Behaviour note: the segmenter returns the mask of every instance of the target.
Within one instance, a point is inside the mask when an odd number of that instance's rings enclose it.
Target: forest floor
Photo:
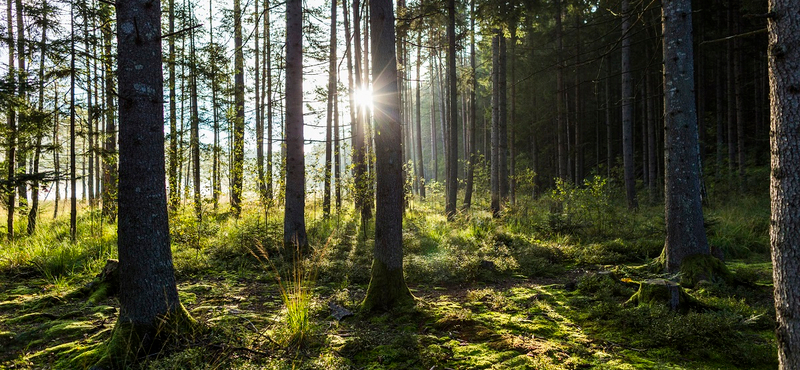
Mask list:
[[[281,237],[280,220],[252,209],[237,221],[220,214],[198,223],[188,213],[172,217],[173,251],[181,301],[206,330],[172,344],[167,350],[141,360],[131,368],[162,369],[573,369],[586,368],[633,369],[771,369],[777,367],[770,262],[767,252],[768,201],[753,196],[707,210],[709,242],[726,253],[726,264],[734,278],[703,281],[686,290],[705,307],[680,313],[659,304],[635,304],[628,301],[642,281],[652,278],[680,278],[659,273],[654,261],[663,245],[661,207],[644,208],[632,213],[619,208],[611,195],[592,195],[579,189],[566,189],[568,200],[552,195],[566,206],[556,215],[545,200],[512,207],[501,220],[493,220],[487,212],[475,211],[452,224],[446,223],[438,203],[411,203],[404,222],[405,272],[417,304],[381,314],[358,311],[368,284],[373,243],[350,217],[309,217],[309,233],[313,248],[303,263],[300,280],[292,276],[292,264],[276,246]],[[70,298],[68,294],[88,283],[115,254],[113,225],[92,224],[92,212],[85,212],[81,222],[95,226],[80,230],[91,236],[74,245],[65,240],[63,221],[56,221],[38,236],[7,246],[0,256],[0,369],[83,369],[91,366],[89,353],[109,339],[120,307],[115,296],[94,299]],[[295,281],[301,281],[308,309],[300,313],[309,325],[303,329],[290,326],[284,293]],[[337,321],[330,308],[350,310],[354,315]]]

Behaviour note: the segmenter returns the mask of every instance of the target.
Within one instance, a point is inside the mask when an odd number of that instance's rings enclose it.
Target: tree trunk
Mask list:
[[[76,156],[75,105],[75,75],[76,71],[75,62],[76,53],[75,48],[75,41],[74,24],[75,20],[74,13],[74,4],[70,6],[71,12],[71,34],[70,85],[70,178],[70,237],[72,242],[76,242],[77,232],[77,202],[76,179]]]
[[[630,12],[628,0],[622,0],[622,7],[621,11],[622,21],[621,59],[622,77],[622,125],[623,147],[624,185],[625,185],[627,205],[629,209],[633,209],[637,207],[635,183],[634,144],[633,131],[633,117],[634,111],[633,98],[633,84],[631,70],[631,51]]]
[[[694,89],[691,2],[687,0],[664,0],[662,8],[663,26],[665,117],[665,174],[665,204],[666,238],[665,243],[666,271],[675,272],[679,270],[684,259],[693,255],[710,253],[703,224],[703,218],[700,194],[700,179],[698,139]]]
[[[418,186],[420,198],[424,199],[426,195],[425,188],[425,176],[422,146],[421,115],[421,80],[422,80],[420,68],[422,63],[421,52],[421,36],[422,32],[420,31],[417,37],[417,42],[416,81],[416,131],[415,140],[416,150],[418,157],[415,162],[416,174],[416,179]]]
[[[212,147],[212,196],[213,210],[216,212],[219,206],[219,196],[221,192],[220,173],[220,154],[221,150],[220,146],[218,113],[217,94],[219,84],[217,74],[217,64],[216,60],[217,52],[215,48],[215,52],[210,61],[211,75],[212,111],[213,142]],[[216,48],[214,40],[213,23],[213,15],[214,13],[213,0],[209,0],[209,23],[210,45]]]
[[[458,132],[457,128],[458,124],[457,99],[456,51],[455,18],[455,0],[448,0],[448,14],[447,33],[448,41],[447,68],[449,87],[449,137],[448,160],[449,166],[446,180],[448,192],[445,212],[448,219],[452,221],[455,217],[456,209],[458,185]]]
[[[96,155],[94,139],[94,110],[97,108],[93,106],[92,71],[91,66],[92,60],[92,56],[89,51],[93,43],[90,39],[90,34],[88,28],[88,24],[92,22],[88,9],[84,9],[84,42],[86,58],[86,89],[85,87],[87,102],[87,117],[86,122],[87,130],[84,142],[88,141],[88,149],[84,155],[85,160],[88,156],[88,169],[87,186],[88,196],[87,200],[91,210],[94,206],[95,196],[94,180],[95,176],[94,165],[94,156]]]
[[[385,310],[413,302],[413,297],[407,287],[403,275],[402,224],[403,209],[401,127],[399,119],[400,101],[398,92],[397,73],[397,64],[395,53],[394,17],[391,0],[372,0],[370,7],[371,16],[373,60],[373,86],[375,99],[376,155],[377,185],[376,200],[375,246],[371,280],[362,307],[367,311],[379,309]]]
[[[103,190],[102,195],[103,215],[112,222],[117,216],[117,159],[115,114],[116,110],[114,89],[112,43],[113,33],[111,27],[111,7],[107,4],[102,4],[101,8],[103,23],[102,30],[104,41],[104,68],[105,78],[104,82],[105,98],[105,133],[103,163]],[[175,121],[174,91],[170,97],[170,128],[171,132],[170,143],[170,156],[174,151],[172,140],[176,136],[171,134],[175,126]],[[173,182],[175,173],[170,173],[170,202],[172,202]],[[171,68],[170,75],[171,80],[174,72],[174,65],[170,64]],[[174,88],[174,80],[170,86]],[[172,166],[172,157],[169,164]]]
[[[468,134],[469,142],[468,146],[469,152],[469,156],[467,159],[467,169],[465,195],[463,207],[465,211],[469,210],[471,206],[474,183],[474,171],[477,157],[476,146],[476,96],[477,84],[476,67],[475,44],[475,19],[476,15],[475,8],[475,0],[470,0],[470,50],[469,54],[470,62],[470,77],[471,81],[469,103],[469,125]]]
[[[53,220],[58,218],[59,204],[61,200],[60,195],[60,180],[61,176],[60,165],[60,158],[59,151],[60,145],[58,131],[59,133],[59,110],[55,110],[53,118],[53,134],[52,138],[53,142],[53,162],[55,178],[54,187],[55,192],[54,199]],[[53,98],[54,106],[59,106],[58,96],[59,97],[58,83],[57,79],[54,83],[54,87]]]
[[[336,62],[337,58],[336,51],[336,0],[332,0],[331,5],[330,47],[329,64],[328,97],[327,107],[326,128],[325,167],[324,178],[323,213],[326,217],[330,215],[331,201],[331,173],[333,144],[332,140],[333,132],[333,121],[336,115],[333,108],[335,99],[337,99],[336,90]]]
[[[233,137],[231,183],[231,208],[234,216],[238,218],[241,212],[242,193],[243,187],[244,143],[245,120],[244,107],[244,64],[242,30],[242,16],[240,0],[234,0],[234,45],[235,49],[234,58],[234,73],[235,115],[232,133]],[[302,93],[300,98],[302,101]]]
[[[273,103],[272,90],[272,71],[271,67],[272,55],[272,46],[270,30],[270,4],[269,0],[264,0],[264,18],[263,22],[264,36],[264,56],[263,60],[266,68],[263,78],[266,82],[266,92],[262,98],[266,100],[266,121],[267,129],[266,180],[265,188],[266,198],[269,204],[272,204],[273,198],[273,126],[272,107]]]
[[[795,2],[790,0],[769,0],[769,8],[773,16],[768,19],[768,47],[769,79],[771,110],[771,128],[770,143],[772,168],[770,186],[772,212],[770,234],[777,327],[779,370],[800,369],[800,314],[800,305],[798,301],[800,286],[800,261],[797,257],[800,253],[800,229],[798,219],[800,211],[800,153],[797,133],[800,128],[800,96],[798,92],[800,77],[796,69],[800,61],[800,50],[795,46],[800,44],[800,19]]]
[[[286,87],[285,91],[286,99],[286,116],[285,120],[286,140],[286,178],[284,232],[284,246],[291,248],[305,248],[308,244],[307,240],[304,214],[305,210],[305,166],[303,142],[304,138],[303,129],[303,83],[302,16],[302,0],[289,0],[286,5],[286,18],[287,22],[286,41]]]
[[[438,173],[438,147],[436,117],[436,84],[434,62],[435,64],[435,59],[433,55],[433,50],[430,51],[430,69],[429,71],[431,87],[431,97],[430,101],[431,107],[430,121],[431,133],[431,137],[433,172],[434,181],[439,182]]]
[[[262,16],[259,12],[259,0],[254,1],[255,8],[254,15],[256,21],[254,23],[254,59],[255,66],[254,70],[255,94],[255,111],[256,147],[257,188],[260,201],[266,206],[266,190],[264,160],[264,115],[262,98],[263,90],[262,92],[261,70],[259,40],[260,36],[258,19]],[[265,7],[264,12],[268,10]]]
[[[492,40],[492,74],[491,78],[492,88],[492,113],[491,136],[491,169],[490,177],[491,199],[490,207],[493,217],[499,217],[501,209],[500,194],[499,157],[499,136],[500,104],[499,100],[500,94],[499,84],[500,54],[500,39],[502,35],[500,28],[495,30]]]
[[[165,182],[163,109],[162,100],[163,82],[161,65],[160,8],[159,1],[142,0],[118,3],[116,8],[119,64],[118,73],[120,103],[119,208],[118,239],[120,286],[120,314],[102,364],[107,361],[115,365],[127,363],[143,354],[159,351],[169,337],[194,325],[194,322],[179,302],[174,274],[170,245]]]
[[[18,96],[21,102],[27,102],[27,71],[25,63],[26,59],[25,48],[25,39],[24,35],[25,29],[23,14],[23,6],[21,0],[15,0],[17,38],[18,82]],[[26,174],[27,160],[27,144],[25,141],[24,134],[15,133],[17,150],[17,165],[16,174]],[[25,212],[28,205],[27,183],[23,181],[17,181],[19,202],[18,203],[21,210]],[[24,125],[19,128],[24,130]]]
[[[197,84],[197,62],[195,47],[194,30],[190,30],[190,35],[190,77],[191,113],[190,140],[192,169],[193,191],[194,210],[196,219],[202,221],[202,204],[201,193],[200,170],[200,152],[199,129],[199,114]],[[192,10],[190,6],[190,16],[192,16]]]
[[[557,95],[556,101],[557,121],[557,172],[557,177],[564,181],[568,181],[568,155],[567,146],[568,137],[565,136],[566,128],[566,118],[564,96],[564,80],[563,71],[564,67],[561,58],[563,54],[562,19],[562,7],[561,0],[556,0],[556,13],[555,32],[557,55],[557,69],[556,73]]]
[[[44,112],[44,89],[45,69],[47,32],[47,18],[48,12],[46,9],[42,15],[42,31],[40,46],[40,62],[38,74],[38,87],[39,91],[38,102],[38,108],[39,112]],[[36,229],[39,207],[39,180],[34,178],[32,185],[32,205],[28,217],[27,231],[29,235],[33,235]],[[44,130],[36,129],[36,139],[33,169],[33,174],[38,178],[39,174],[39,164],[41,152],[42,138]],[[44,8],[48,7],[45,1]]]
[[[366,228],[366,223],[371,217],[371,205],[368,201],[368,193],[371,186],[367,171],[368,167],[367,161],[365,109],[360,106],[351,106],[351,110],[356,110],[354,125],[353,158],[355,191],[356,195],[355,200],[356,209],[360,211],[362,225]],[[362,68],[361,60],[362,56],[360,18],[359,11],[361,7],[359,0],[353,0],[353,19],[354,71],[355,89],[365,89],[366,84],[362,82]]]
[[[15,107],[9,102],[7,110],[7,125],[8,129],[6,154],[8,187],[7,190],[7,236],[9,240],[14,240],[14,219],[16,192],[14,184],[16,180],[15,172],[16,170],[15,162],[16,154],[16,117]],[[14,62],[15,46],[13,30],[12,3],[10,0],[7,3],[7,27],[8,37],[7,41],[8,49],[8,77],[9,81],[13,81],[15,73]],[[8,93],[14,94],[13,90]]]

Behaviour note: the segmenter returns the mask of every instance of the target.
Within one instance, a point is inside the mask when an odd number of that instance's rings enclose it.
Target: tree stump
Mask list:
[[[639,289],[625,304],[633,304],[637,305],[646,304],[650,305],[657,304],[662,304],[667,305],[673,311],[684,313],[692,309],[705,309],[707,307],[688,294],[683,289],[678,283],[664,279],[651,279],[643,281],[639,285]]]
[[[113,259],[109,259],[103,269],[91,282],[67,295],[66,298],[86,298],[87,303],[91,304],[95,304],[117,293],[119,289],[119,285],[118,260]]]

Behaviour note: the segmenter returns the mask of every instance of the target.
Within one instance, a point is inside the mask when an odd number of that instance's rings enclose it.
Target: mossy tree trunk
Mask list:
[[[179,303],[170,248],[165,181],[164,143],[163,85],[161,50],[160,5],[158,0],[131,0],[117,4],[119,106],[119,212],[118,237],[120,288],[120,314],[108,350],[106,360],[114,362],[125,361],[133,353],[158,351],[166,336],[176,332],[165,325],[172,322],[180,323],[180,328],[193,321]]]
[[[781,369],[800,369],[800,287],[800,201],[800,142],[797,135],[800,124],[800,52],[800,15],[793,0],[769,0],[769,7],[771,16],[768,21],[769,43],[769,80],[771,107],[771,127],[770,144],[772,156],[772,167],[770,187],[772,211],[770,235],[773,265],[774,292],[777,322],[778,356]]]
[[[402,230],[403,200],[402,163],[400,108],[397,77],[397,63],[395,51],[394,17],[391,0],[377,0],[370,3],[370,15],[372,32],[371,45],[374,52],[372,61],[374,100],[376,165],[377,183],[375,225],[375,246],[371,280],[363,305],[364,310],[387,309],[410,302],[414,299],[406,285],[403,274]]]
[[[683,261],[686,257],[698,254],[711,254],[704,229],[700,192],[699,146],[694,90],[691,4],[690,0],[664,0],[662,9],[664,62],[665,126],[665,217],[666,221],[665,262],[667,271],[674,272],[679,270]]]

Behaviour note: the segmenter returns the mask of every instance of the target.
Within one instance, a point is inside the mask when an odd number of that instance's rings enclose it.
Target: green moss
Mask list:
[[[411,305],[413,304],[415,299],[409,290],[405,282],[402,269],[389,270],[384,263],[380,262],[378,259],[374,259],[372,267],[372,275],[366,296],[361,306],[362,311],[369,312],[375,310],[382,310],[386,311]]]
[[[681,286],[671,281],[663,279],[651,279],[640,283],[639,289],[624,305],[640,305],[644,304],[649,305],[665,305],[674,311],[687,312],[691,309],[703,309],[707,307],[684,291]]]
[[[122,320],[118,320],[113,330],[111,338],[103,345],[81,354],[70,360],[70,365],[84,367],[94,364],[96,368],[120,368],[133,364],[140,356],[159,352],[178,343],[183,339],[193,337],[201,332],[202,326],[193,318],[189,314],[181,304],[175,310],[158,319],[151,325],[136,325]]]
[[[710,255],[702,254],[685,257],[682,262],[680,272],[681,278],[680,282],[682,286],[693,287],[699,282],[703,280],[714,282],[724,282],[728,283],[732,282],[732,276],[725,263]]]

